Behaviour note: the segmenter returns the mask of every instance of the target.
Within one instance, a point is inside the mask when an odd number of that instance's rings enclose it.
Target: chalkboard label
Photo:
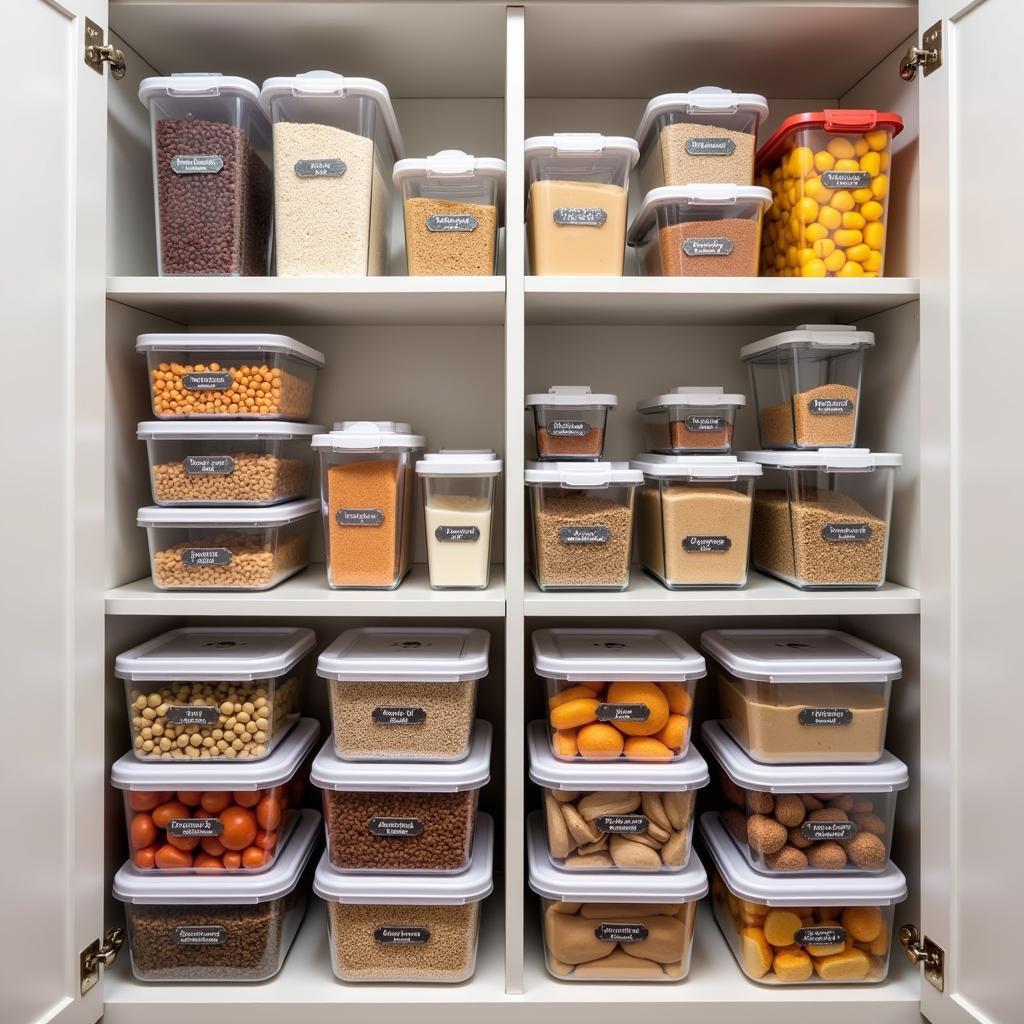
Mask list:
[[[838,726],[851,724],[853,719],[852,709],[844,708],[802,708],[798,715],[799,724],[807,726]]]
[[[573,545],[586,544],[606,544],[610,538],[610,527],[595,524],[594,526],[565,526],[559,527],[559,539],[561,543]]]
[[[431,934],[428,928],[421,926],[405,926],[389,925],[376,928],[374,932],[374,938],[377,943],[385,945],[421,945],[426,943],[430,940]]]
[[[452,543],[474,542],[480,540],[480,529],[475,526],[452,526],[440,525],[435,530],[435,537],[439,542]]]
[[[588,226],[599,227],[604,225],[607,220],[607,212],[601,208],[583,208],[559,207],[553,213],[553,221],[560,226]]]
[[[694,433],[713,432],[718,432],[724,429],[727,424],[725,418],[720,416],[692,415],[685,418],[683,422],[688,432]]]
[[[872,538],[872,527],[866,523],[828,523],[821,527],[821,536],[826,541],[834,543],[857,542],[866,542]]]
[[[841,171],[829,170],[821,174],[821,184],[827,189],[857,189],[869,187],[871,183],[871,173],[864,171]]]
[[[382,725],[420,725],[426,722],[427,716],[425,709],[418,707],[405,707],[381,706],[373,709],[371,716],[374,723]]]
[[[223,170],[224,162],[222,157],[215,154],[197,154],[195,155],[177,155],[171,158],[170,165],[172,172],[179,175],[215,174]]]
[[[199,391],[224,391],[229,389],[233,382],[232,374],[227,371],[208,371],[197,373],[185,373],[182,378],[182,384],[185,389]]]
[[[648,928],[642,924],[623,923],[615,922],[613,923],[602,923],[597,926],[594,933],[598,940],[604,942],[616,942],[626,944],[642,941],[648,938]]]
[[[180,556],[182,564],[187,567],[221,566],[230,564],[232,560],[232,553],[229,549],[222,547],[214,547],[210,548],[189,548],[183,549]]]
[[[165,717],[166,723],[173,725],[216,726],[220,720],[221,714],[219,708],[215,706],[204,706],[187,705],[168,707]]]
[[[836,841],[850,839],[858,833],[858,826],[852,821],[804,821],[800,827],[801,835],[806,839],[813,842],[824,841]]]
[[[227,938],[227,931],[224,926],[214,925],[197,925],[193,926],[179,926],[174,929],[175,941],[176,945],[195,946],[213,946],[226,944]]]
[[[342,508],[337,511],[336,518],[338,525],[345,526],[354,526],[377,527],[383,525],[385,519],[384,512],[377,508]]]
[[[729,256],[734,250],[734,243],[730,238],[717,236],[713,237],[686,238],[682,241],[682,251],[687,257]]]
[[[603,815],[598,817],[595,822],[598,832],[605,834],[646,834],[649,827],[649,819],[643,814],[629,814],[627,815]]]
[[[727,536],[711,536],[689,535],[683,537],[682,546],[684,551],[695,553],[722,553],[728,551],[731,547],[731,539]]]
[[[728,156],[733,154],[736,147],[733,139],[726,137],[693,137],[686,140],[685,147],[687,154],[695,156]]]
[[[219,456],[186,456],[183,463],[184,472],[188,475],[229,475],[233,473],[236,467],[235,459],[227,454]]]
[[[591,428],[589,422],[557,419],[551,421],[545,428],[547,435],[554,437],[586,437],[590,432]]]
[[[343,159],[301,159],[295,162],[294,169],[296,176],[306,178],[339,177],[343,176],[347,170],[347,166]]]
[[[372,817],[369,823],[369,832],[373,835],[382,837],[395,838],[413,837],[421,835],[423,831],[423,825],[422,820],[415,818],[381,817]]]
[[[847,932],[845,928],[825,926],[812,926],[799,929],[795,932],[794,939],[796,944],[806,946],[819,946],[826,947],[844,945],[847,939]]]
[[[597,706],[595,714],[598,721],[603,722],[646,722],[650,716],[650,708],[645,704],[640,703],[628,704],[614,704],[602,703]]]
[[[809,413],[816,415],[848,415],[854,410],[854,402],[849,398],[812,398],[808,404]]]
[[[167,835],[185,838],[216,838],[223,833],[224,827],[221,821],[215,817],[209,818],[181,819],[172,819],[167,823]]]
[[[426,223],[427,229],[431,232],[471,232],[477,229],[479,223],[478,218],[470,214],[450,214],[448,215],[432,215],[427,218]]]

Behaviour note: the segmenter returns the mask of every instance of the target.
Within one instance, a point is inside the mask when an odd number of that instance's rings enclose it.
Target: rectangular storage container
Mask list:
[[[328,855],[331,865],[339,871],[374,874],[400,872],[414,875],[455,874],[468,868],[476,826],[479,790],[490,780],[491,724],[478,719],[475,725],[468,755],[460,762],[356,762],[339,760],[329,738],[312,764],[311,781],[322,790]]]
[[[317,674],[328,682],[335,754],[346,761],[459,761],[468,756],[475,717],[477,682],[488,674],[489,635],[485,630],[454,627],[422,628],[364,627],[345,631],[318,657]]]
[[[747,403],[744,395],[725,393],[723,387],[676,386],[670,392],[639,401],[636,407],[642,418],[645,443],[649,452],[665,454],[727,454],[731,451],[736,413]]]
[[[760,874],[753,869],[727,834],[718,813],[707,812],[700,819],[701,836],[711,856],[711,890],[714,916],[741,970],[750,979],[765,985],[878,983],[885,980],[888,973],[895,905],[907,898],[906,878],[891,861],[883,872],[872,875],[841,874],[830,877],[786,877]]]
[[[596,629],[562,628],[536,630],[532,636],[534,673],[545,681],[552,754],[562,761],[679,761],[688,754],[695,681],[706,676],[705,659],[675,633],[654,629]]]
[[[138,98],[148,109],[150,117],[158,273],[162,276],[185,275],[263,276],[269,273],[273,198],[273,176],[271,170],[271,128],[255,83],[238,77],[204,73],[191,73],[142,79]]]
[[[703,632],[700,645],[710,659],[717,679],[722,725],[750,757],[763,764],[864,764],[878,762],[884,751],[891,682],[903,675],[900,658],[849,634],[827,629],[726,629]]]
[[[489,815],[481,813],[477,825],[468,869],[457,875],[410,876],[352,875],[335,871],[326,853],[321,858],[313,883],[314,892],[326,902],[333,971],[339,980],[350,982],[408,983],[456,983],[468,980],[474,973],[483,900],[493,891],[493,822]]]
[[[547,393],[528,394],[526,400],[526,411],[532,413],[537,456],[540,461],[599,461],[602,457],[606,433],[608,412],[617,405],[617,395],[593,393],[589,386],[556,385],[549,388]]]
[[[679,982],[688,975],[698,901],[708,892],[707,875],[697,856],[691,857],[686,869],[670,873],[648,874],[596,874],[561,870],[549,862],[541,813],[533,813],[527,821],[527,846],[530,888],[541,897],[544,948],[547,971],[561,981]]]

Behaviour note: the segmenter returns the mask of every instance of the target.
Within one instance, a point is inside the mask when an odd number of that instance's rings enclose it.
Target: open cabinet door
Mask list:
[[[85,64],[86,19],[105,28],[107,0],[18,0],[4,5],[13,89],[5,115],[10,133],[0,171],[2,188],[3,350],[10,373],[1,412],[5,476],[0,584],[4,663],[0,772],[4,781],[3,927],[0,931],[0,1019],[13,1024],[92,1024],[103,1015],[102,983],[82,994],[80,952],[102,936],[104,899],[103,848],[104,755],[103,746],[103,441],[106,97],[108,71]]]

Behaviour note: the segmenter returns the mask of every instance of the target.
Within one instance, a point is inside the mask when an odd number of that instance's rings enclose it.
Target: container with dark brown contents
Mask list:
[[[593,393],[589,386],[572,386],[556,385],[549,388],[548,393],[527,394],[526,409],[533,412],[537,453],[539,460],[576,461],[598,461],[602,458],[608,412],[618,404],[616,395]]]
[[[643,418],[644,439],[649,452],[668,454],[712,453],[727,454],[731,451],[736,413],[747,403],[744,394],[724,394],[724,387],[686,386],[673,387],[669,392],[639,401],[636,408]]]

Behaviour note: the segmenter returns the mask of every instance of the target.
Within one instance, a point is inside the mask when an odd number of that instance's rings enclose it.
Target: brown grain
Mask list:
[[[695,431],[688,428],[687,421],[683,420],[673,420],[670,425],[671,448],[698,451],[728,451],[732,445],[733,427],[731,423],[726,423],[721,430],[713,431]]]
[[[658,251],[651,245],[645,260],[655,262],[654,273],[666,276],[735,276],[754,277],[757,273],[761,225],[759,216],[755,219],[741,218],[727,218],[711,221],[688,221],[659,228]],[[682,248],[686,239],[728,238],[734,246],[729,255],[688,256]]]
[[[404,201],[404,215],[409,276],[474,275],[488,276],[494,274],[497,210],[495,206],[428,198],[411,198]],[[427,225],[431,217],[475,217],[476,225],[472,230],[446,231],[433,230]]]
[[[538,426],[536,440],[539,457],[545,459],[570,458],[587,458],[600,459],[603,450],[604,432],[603,428],[591,426],[586,434],[581,436],[567,436],[550,433],[546,427]]]
[[[769,446],[795,444],[801,447],[850,447],[854,442],[857,417],[858,389],[845,385],[827,384],[793,395],[791,402],[765,408],[761,413],[762,444]],[[852,403],[848,412],[841,414],[821,414],[812,411],[812,402],[822,399],[846,400]]]

